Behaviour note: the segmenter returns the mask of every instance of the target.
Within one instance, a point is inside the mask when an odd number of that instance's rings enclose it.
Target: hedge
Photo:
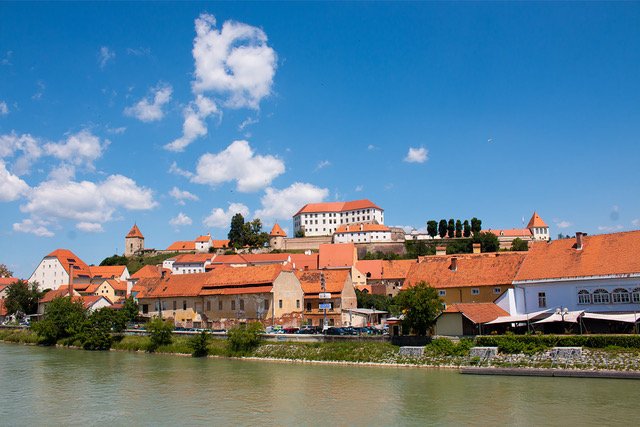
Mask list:
[[[517,353],[533,353],[546,350],[552,347],[575,347],[598,348],[614,347],[629,348],[640,348],[640,335],[573,335],[569,336],[555,335],[504,335],[500,336],[478,336],[475,343],[478,346],[497,346],[500,352],[512,354]]]

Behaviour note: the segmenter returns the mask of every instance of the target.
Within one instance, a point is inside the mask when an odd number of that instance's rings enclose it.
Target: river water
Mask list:
[[[218,359],[195,359],[186,357],[115,352],[97,352],[0,344],[0,425],[82,425],[91,424],[114,425],[322,425],[326,426],[467,425],[637,425],[638,404],[640,400],[640,383],[633,380],[503,377],[461,375],[454,371],[413,368],[312,365]]]

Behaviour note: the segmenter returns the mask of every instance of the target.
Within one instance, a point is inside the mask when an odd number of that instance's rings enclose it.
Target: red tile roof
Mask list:
[[[144,237],[139,229],[135,223],[134,225],[129,232],[126,237],[128,238],[135,237],[144,239]]]
[[[353,266],[357,260],[357,255],[355,245],[351,243],[344,244],[321,244],[319,247],[319,269],[330,268],[349,268]]]
[[[195,242],[193,241],[177,241],[173,243],[165,250],[169,251],[173,251],[188,250],[195,251]]]
[[[527,228],[540,227],[547,227],[548,229],[548,226],[537,213],[538,212],[534,212],[527,226]]]
[[[140,278],[134,286],[131,291],[133,293],[137,293],[135,298],[145,298],[148,294],[152,293],[154,289],[164,283],[164,280],[160,277],[148,277],[144,278]]]
[[[527,227],[522,229],[492,229],[482,230],[485,232],[491,233],[497,236],[514,237],[531,237],[532,235],[531,231]]]
[[[123,265],[118,266],[90,266],[89,269],[92,277],[100,277],[104,278],[121,277],[127,267]]]
[[[212,243],[213,247],[216,248],[228,248],[229,246],[230,240],[226,239],[228,240],[213,240]]]
[[[370,232],[375,232],[373,231],[382,232],[389,232],[390,228],[386,226],[381,224],[361,223],[354,224],[344,224],[336,229],[335,233],[347,233]]]
[[[270,236],[279,236],[286,237],[286,233],[284,231],[279,225],[278,223],[275,223],[270,233]]]
[[[203,289],[200,295],[204,296],[215,295],[234,295],[245,294],[270,293],[273,287],[270,285],[266,286],[262,285],[263,286],[240,286],[223,288],[219,288]]]
[[[224,264],[226,265],[231,264],[242,264],[246,266],[247,262],[240,254],[234,254],[230,255],[217,255],[213,258],[212,263],[217,265]]]
[[[367,278],[375,280],[380,280],[405,279],[412,265],[416,264],[418,260],[362,260],[356,262],[356,269],[364,275],[370,274]]]
[[[496,319],[501,316],[507,316],[510,314],[493,303],[457,303],[446,307],[445,313],[460,313],[474,323],[477,324],[485,323]]]
[[[90,269],[87,264],[78,257],[72,252],[66,249],[57,249],[46,256],[47,257],[53,257],[57,258],[62,265],[66,272],[69,273],[69,266],[71,262],[74,266],[74,271],[73,273],[74,277],[81,277],[79,276],[91,277]]]
[[[336,212],[342,212],[363,209],[372,208],[382,210],[382,209],[369,200],[365,199],[360,200],[343,202],[335,202],[313,203],[307,204],[300,209],[294,216],[296,216],[302,213]]]
[[[502,253],[464,254],[423,257],[424,261],[412,265],[405,281],[405,286],[413,286],[419,282],[424,281],[434,288],[446,288],[492,286],[497,285],[511,285],[526,256],[526,252],[504,252]],[[457,258],[457,267],[456,271],[451,270],[452,258]]]
[[[149,298],[172,297],[179,297],[198,296],[200,293],[204,284],[211,273],[196,273],[198,274],[178,275],[173,275],[161,281],[157,285],[147,290],[144,297]],[[139,294],[137,298],[142,298]]]
[[[318,265],[319,255],[318,253],[313,253],[309,255],[301,254],[289,254],[291,259],[291,263],[296,267],[294,268],[300,270],[307,269],[318,269]]]
[[[107,297],[99,295],[86,295],[82,297],[83,304],[86,310],[90,308],[95,304],[102,299],[104,299],[111,305],[112,303]]]
[[[301,284],[305,297],[316,295],[322,291],[321,282],[321,276],[324,272],[325,282],[325,291],[330,293],[341,294],[350,274],[349,270],[311,270],[307,271],[296,271],[295,274]]]
[[[576,247],[576,239],[562,239],[549,242],[536,242],[530,248],[526,258],[515,279],[517,281],[530,281],[550,279],[636,274],[640,273],[640,231],[630,231],[618,233],[589,236],[583,236],[583,247],[580,251]]]
[[[174,260],[174,264],[199,263],[204,263],[212,260],[213,256],[212,254],[204,254],[200,253],[198,254],[185,254],[176,256]]]
[[[146,265],[139,270],[131,276],[131,279],[153,278],[157,278],[161,277],[162,266]]]
[[[0,285],[4,285],[7,286],[12,284],[20,280],[20,279],[12,277],[0,277]]]
[[[234,285],[238,286],[243,285],[272,284],[281,272],[284,267],[280,264],[269,264],[267,265],[240,267],[223,267],[215,269],[211,273],[207,273],[208,277],[205,286],[206,288],[230,286]]]
[[[195,242],[209,242],[210,239],[211,241],[211,236],[209,235],[204,235],[197,237],[195,240]]]
[[[285,253],[269,253],[265,254],[243,254],[242,257],[247,262],[251,264],[279,263],[283,263],[289,261],[289,254]]]
[[[39,301],[41,303],[46,303],[50,302],[54,299],[60,297],[69,296],[69,285],[64,285],[57,289],[48,291]],[[74,287],[74,295],[79,296],[77,292]]]

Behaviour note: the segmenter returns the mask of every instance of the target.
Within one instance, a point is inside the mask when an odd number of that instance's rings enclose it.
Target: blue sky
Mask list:
[[[536,210],[551,225],[553,235],[578,231],[600,233],[640,228],[640,174],[636,171],[640,153],[640,3],[411,3],[150,3],[84,4],[0,3],[0,260],[21,276],[29,276],[42,256],[59,247],[69,248],[90,264],[123,249],[123,237],[135,221],[145,235],[147,247],[164,248],[175,240],[187,240],[209,231],[217,238],[225,238],[229,216],[238,211],[261,218],[268,229],[276,221],[291,231],[291,215],[305,202],[369,198],[386,210],[386,224],[423,228],[428,219],[481,217],[485,228],[516,228]]]

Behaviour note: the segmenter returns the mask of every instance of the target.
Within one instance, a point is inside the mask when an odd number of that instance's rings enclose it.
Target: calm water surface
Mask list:
[[[629,380],[468,376],[454,372],[423,369],[309,365],[211,359],[194,359],[185,357],[107,352],[92,352],[0,344],[0,425],[70,425],[91,424],[114,425],[323,425],[327,426],[376,425],[392,426],[399,425],[638,425],[640,394],[640,382]]]

